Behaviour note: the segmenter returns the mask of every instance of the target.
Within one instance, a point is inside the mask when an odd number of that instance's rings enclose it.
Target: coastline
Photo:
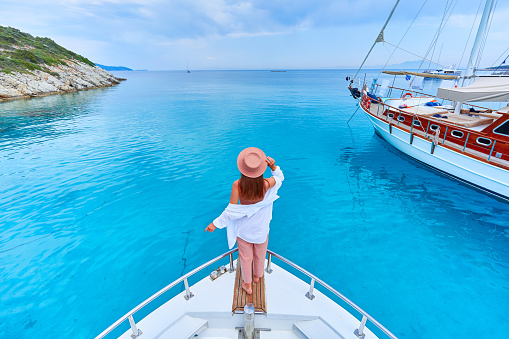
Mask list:
[[[79,91],[114,86],[127,79],[122,78],[118,78],[109,72],[97,66],[93,67],[76,60],[65,60],[67,65],[51,66],[46,67],[52,72],[50,73],[37,70],[26,73],[12,72],[14,73],[0,73],[0,102],[21,99],[73,92]]]

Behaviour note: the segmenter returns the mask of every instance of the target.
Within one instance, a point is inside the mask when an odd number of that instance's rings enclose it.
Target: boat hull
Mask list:
[[[509,202],[509,171],[478,160],[443,146],[441,144],[433,145],[433,142],[393,125],[367,112],[362,105],[362,109],[372,123],[377,134],[394,147],[407,155],[424,164],[447,175],[459,180],[485,192],[492,194]]]

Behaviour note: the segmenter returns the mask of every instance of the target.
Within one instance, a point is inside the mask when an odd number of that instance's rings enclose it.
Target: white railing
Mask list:
[[[310,287],[309,291],[304,295],[312,300],[315,296],[313,294],[314,286],[315,282],[321,285],[328,290],[341,299],[357,311],[362,315],[362,319],[358,329],[354,331],[358,338],[363,338],[364,336],[363,332],[367,319],[388,336],[389,338],[393,339],[397,339],[397,337],[375,319],[350,300],[345,296],[317,277],[289,260],[281,256],[270,250],[267,250],[268,254],[268,262],[266,272],[270,274],[272,271],[270,267],[271,263],[271,256],[275,257],[306,275],[311,278]]]
[[[109,333],[125,321],[129,320],[133,334],[131,336],[133,339],[138,337],[142,332],[137,328],[133,318],[133,315],[151,302],[175,286],[183,282],[184,282],[186,290],[185,299],[188,300],[193,297],[188,284],[187,278],[216,262],[230,255],[230,272],[234,271],[233,264],[233,253],[238,252],[237,247],[211,260],[179,278],[162,289],[141,303],[111,325],[96,337],[95,339],[100,339],[105,337]]]
[[[183,296],[187,301],[195,295],[191,293],[187,279],[205,268],[222,259],[229,256],[230,262],[229,272],[234,272],[233,259],[233,253],[238,252],[237,247],[211,260],[179,278],[162,289],[141,303],[111,325],[94,339],[99,339],[103,338],[125,321],[128,320],[130,324],[132,332],[131,337],[134,339],[141,335],[142,331],[138,329],[134,320],[133,315],[154,300],[175,286],[183,282],[187,293]],[[271,264],[273,256],[311,278],[310,289],[305,295],[312,301],[315,297],[313,294],[315,282],[321,285],[345,302],[362,315],[362,319],[359,325],[359,328],[354,331],[354,334],[361,339],[365,336],[363,332],[367,321],[370,321],[391,339],[396,339],[398,338],[366,312],[342,294],[320,279],[294,263],[270,250],[267,250],[268,254],[267,266],[265,270],[268,274],[272,273]]]

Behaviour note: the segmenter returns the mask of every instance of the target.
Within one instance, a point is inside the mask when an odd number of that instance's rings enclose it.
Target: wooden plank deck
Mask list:
[[[255,313],[260,313],[265,314],[267,313],[265,289],[265,281],[263,276],[258,283],[253,283],[253,293],[249,296],[242,287],[242,281],[241,266],[239,262],[237,265],[233,299],[232,313],[244,313],[244,307],[246,303],[252,303],[255,308]]]

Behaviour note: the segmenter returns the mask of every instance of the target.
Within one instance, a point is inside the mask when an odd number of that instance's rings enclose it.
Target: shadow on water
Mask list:
[[[68,122],[80,116],[88,114],[92,105],[97,105],[98,98],[111,88],[99,88],[91,90],[52,95],[36,98],[22,99],[0,102],[0,145],[5,149],[23,145],[35,141],[53,139],[66,134],[73,133],[80,127]]]

